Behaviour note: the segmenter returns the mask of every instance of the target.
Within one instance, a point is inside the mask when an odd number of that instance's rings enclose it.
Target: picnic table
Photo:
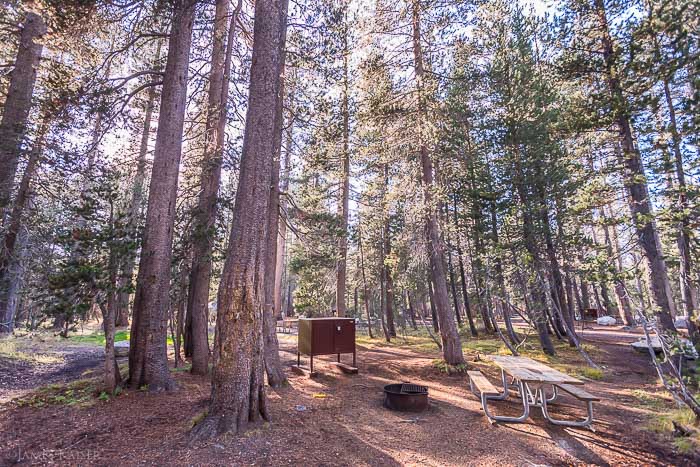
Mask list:
[[[502,391],[495,387],[478,371],[469,373],[472,390],[478,389],[481,394],[482,405],[485,413],[490,421],[500,422],[519,423],[525,422],[529,416],[531,407],[540,407],[544,417],[552,424],[575,427],[590,427],[592,420],[592,402],[600,400],[582,389],[583,381],[561,372],[546,365],[526,357],[504,356],[489,356],[485,358],[490,360],[501,369]],[[560,389],[586,403],[587,417],[583,420],[563,420],[552,417],[547,406],[558,398]],[[515,390],[520,397],[522,403],[523,411],[521,415],[516,417],[492,415],[488,407],[488,401],[501,401],[508,398],[511,389]],[[546,393],[551,387],[551,394]]]

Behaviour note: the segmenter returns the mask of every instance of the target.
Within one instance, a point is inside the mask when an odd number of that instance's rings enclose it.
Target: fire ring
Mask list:
[[[423,412],[428,406],[428,387],[410,383],[399,383],[384,386],[384,406],[390,410],[410,412]]]

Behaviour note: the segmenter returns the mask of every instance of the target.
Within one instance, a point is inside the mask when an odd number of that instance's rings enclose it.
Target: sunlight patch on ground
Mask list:
[[[0,340],[0,357],[15,360],[19,360],[39,364],[51,364],[62,363],[64,359],[59,356],[37,353],[33,351],[30,352],[20,346],[11,338],[5,338]]]

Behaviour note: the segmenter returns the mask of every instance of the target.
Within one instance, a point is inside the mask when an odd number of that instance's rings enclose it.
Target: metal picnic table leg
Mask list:
[[[509,390],[513,385],[508,383],[506,373],[501,369],[502,381],[503,386],[504,390],[503,392],[496,395],[489,395],[489,400],[505,400],[509,395]]]
[[[528,398],[528,392],[525,387],[524,383],[519,381],[518,384],[520,394],[523,406],[523,414],[517,417],[499,416],[490,414],[487,403],[488,400],[504,400],[508,393],[508,386],[504,375],[504,383],[506,383],[505,390],[505,397],[502,395],[495,396],[482,393],[481,396],[482,405],[485,414],[490,421],[495,422],[518,423],[524,422],[529,416],[529,412],[530,406]]]
[[[547,407],[547,400],[542,393],[542,401],[541,409],[544,417],[550,422],[556,425],[572,427],[584,427],[591,428],[591,424],[593,420],[593,405],[592,401],[587,401],[587,418],[581,421],[576,421],[562,420],[556,419],[550,416]],[[539,390],[543,392],[542,388]]]

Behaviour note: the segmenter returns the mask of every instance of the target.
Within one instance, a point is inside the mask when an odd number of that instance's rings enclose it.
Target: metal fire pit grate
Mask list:
[[[384,406],[391,410],[415,412],[420,412],[424,410],[428,407],[428,387],[410,383],[399,383],[384,386]]]

